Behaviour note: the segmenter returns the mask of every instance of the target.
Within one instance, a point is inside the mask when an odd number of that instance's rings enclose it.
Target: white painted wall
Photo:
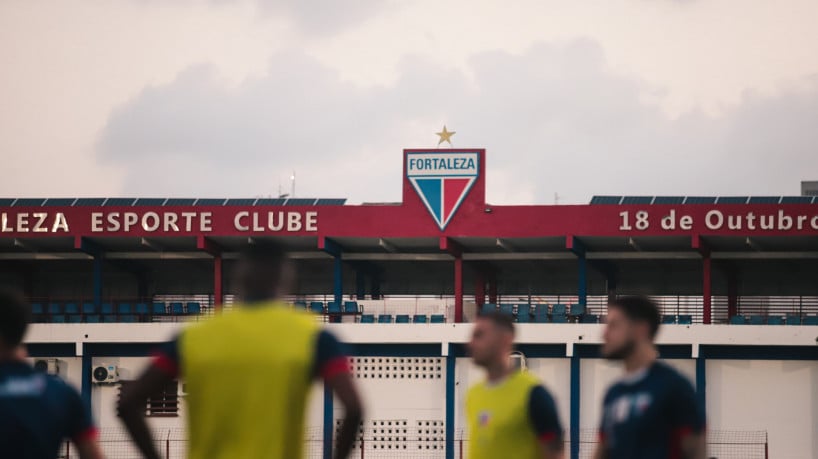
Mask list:
[[[769,457],[779,459],[818,458],[818,362],[810,361],[709,360],[706,365],[707,382],[706,391],[710,429],[749,430],[767,430],[769,435]]]

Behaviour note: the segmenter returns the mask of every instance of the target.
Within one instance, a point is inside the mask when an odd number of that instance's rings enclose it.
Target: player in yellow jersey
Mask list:
[[[496,313],[479,316],[475,323],[469,347],[474,363],[487,371],[487,379],[471,388],[466,397],[466,414],[469,430],[469,459],[491,459],[504,458],[527,459],[551,459],[563,457],[563,433],[553,398],[534,376],[524,370],[517,370],[511,366],[509,357],[513,349],[514,327],[511,316]]]
[[[183,330],[175,340],[165,345],[145,372],[135,381],[123,387],[119,410],[120,416],[138,448],[149,459],[159,458],[144,417],[146,399],[177,377],[185,379],[187,396],[188,457],[194,459],[210,458],[294,459],[303,458],[305,411],[311,384],[319,376],[345,407],[345,420],[338,436],[334,458],[348,457],[362,414],[361,404],[341,344],[330,334],[319,327],[313,316],[289,308],[277,300],[292,271],[281,248],[274,244],[262,243],[253,246],[242,255],[237,267],[236,280],[243,303],[233,310]]]

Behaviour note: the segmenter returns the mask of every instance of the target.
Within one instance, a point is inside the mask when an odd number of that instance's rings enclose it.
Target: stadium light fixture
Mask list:
[[[643,251],[642,250],[641,246],[636,242],[634,238],[629,238],[628,243],[628,245],[636,251],[639,252]]]

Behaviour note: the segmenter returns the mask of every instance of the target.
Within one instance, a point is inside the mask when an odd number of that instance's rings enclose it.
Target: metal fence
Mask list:
[[[371,432],[364,432],[355,444],[349,459],[442,459],[446,457],[445,440],[441,438],[425,437],[418,432],[392,436],[377,435]],[[768,459],[768,443],[766,431],[743,431],[720,430],[707,432],[708,458],[721,459]],[[142,457],[122,429],[103,429],[100,434],[100,443],[106,457],[112,459],[138,459]],[[157,449],[163,459],[184,459],[187,446],[184,429],[158,429],[153,432]],[[307,431],[303,456],[308,459],[323,459],[323,441],[320,428],[312,428]],[[598,434],[596,429],[584,429],[580,431],[579,446],[579,459],[590,459],[597,445]],[[468,459],[469,441],[461,430],[455,434],[454,447],[454,457],[458,459]],[[62,459],[72,459],[80,457],[72,445],[65,443],[59,456]],[[570,457],[570,439],[566,439],[565,444],[566,457]]]

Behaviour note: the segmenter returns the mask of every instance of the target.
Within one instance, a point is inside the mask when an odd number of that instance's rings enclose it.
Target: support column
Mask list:
[[[454,441],[455,405],[455,372],[456,356],[454,352],[454,346],[448,343],[448,351],[446,357],[446,388],[445,392],[446,396],[445,415],[445,459],[454,459]]]
[[[576,354],[570,357],[570,426],[569,430],[570,440],[570,459],[579,459],[580,435],[580,393],[581,389],[580,382],[580,358]],[[576,349],[573,351],[576,353]]]
[[[220,311],[222,309],[223,301],[223,259],[220,254],[214,257],[214,307],[216,311]]]
[[[703,285],[702,283],[703,291],[703,324],[710,324],[712,315],[712,279],[711,272],[712,260],[709,252],[703,255]]]
[[[92,397],[92,355],[87,348],[90,346],[84,346],[81,362],[82,367],[81,384],[81,396],[84,403],[85,407],[88,412],[91,412]]]
[[[700,356],[696,358],[696,394],[697,400],[701,408],[706,410],[706,359],[700,355]]]
[[[333,445],[334,421],[334,405],[333,394],[331,390],[328,386],[324,385],[323,392],[324,401],[323,408],[323,459],[332,459]]]
[[[738,314],[738,277],[734,267],[731,267],[727,274],[727,285],[728,307],[728,319]]]

